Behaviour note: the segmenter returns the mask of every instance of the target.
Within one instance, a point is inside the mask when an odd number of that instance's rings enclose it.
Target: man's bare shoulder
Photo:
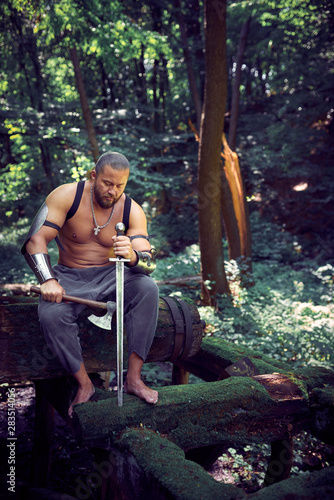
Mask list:
[[[70,183],[61,185],[55,189],[50,193],[46,199],[46,204],[48,208],[48,219],[62,227],[65,220],[66,216],[72,205],[75,197],[77,187],[77,183]]]
[[[61,204],[61,206],[71,206],[76,193],[77,187],[77,183],[75,182],[61,185],[56,188],[47,196],[46,200],[47,206],[55,204],[53,203]]]
[[[136,202],[132,200],[130,215],[129,220],[129,230],[126,232],[129,236],[137,234],[147,234],[147,222],[145,213],[141,206]]]
[[[131,199],[131,215],[132,213],[137,214],[144,214],[144,212],[142,208],[135,200]]]

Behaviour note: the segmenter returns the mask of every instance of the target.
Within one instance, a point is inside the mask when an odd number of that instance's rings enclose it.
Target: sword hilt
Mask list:
[[[118,223],[117,223],[115,227],[117,234],[117,236],[123,236],[126,228],[124,224],[125,223],[120,222]],[[112,262],[130,262],[130,259],[125,259],[120,256],[119,256],[115,258],[109,258],[109,261]]]

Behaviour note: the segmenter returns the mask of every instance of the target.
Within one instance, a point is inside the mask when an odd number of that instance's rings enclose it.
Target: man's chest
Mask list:
[[[93,215],[90,205],[84,203],[79,208],[74,217],[66,221],[60,233],[61,238],[73,243],[82,244],[96,244],[110,248],[113,246],[113,238],[116,234],[115,225],[122,220],[123,214],[123,204],[116,204],[114,210],[106,211],[102,213],[97,213]]]
[[[60,234],[61,238],[67,240],[67,242],[72,242],[78,244],[98,244],[102,246],[108,247],[112,247],[113,243],[113,237],[116,233],[114,228],[114,224],[109,223],[107,227],[101,228],[97,231],[92,221],[85,220],[87,221],[82,224],[73,224],[73,222],[67,222],[62,229]]]

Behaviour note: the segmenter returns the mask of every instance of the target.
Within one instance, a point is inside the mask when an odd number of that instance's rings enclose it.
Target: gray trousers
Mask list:
[[[128,351],[129,357],[133,351],[145,361],[154,337],[158,318],[159,298],[158,287],[151,277],[142,274],[136,273],[125,267],[124,272],[124,325],[127,333]],[[68,302],[53,303],[40,299],[38,308],[38,312],[41,329],[45,337],[47,344],[58,358],[63,367],[72,374],[78,371],[83,360],[79,336],[79,328],[76,322],[79,315],[87,306]],[[116,300],[116,285],[115,266],[108,266],[79,269],[71,268],[61,265],[57,265],[52,268],[60,284],[65,290],[66,294],[98,301]]]

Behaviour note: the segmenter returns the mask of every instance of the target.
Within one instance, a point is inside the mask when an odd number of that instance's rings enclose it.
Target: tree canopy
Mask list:
[[[100,154],[109,149],[122,151],[130,159],[132,174],[128,189],[139,202],[150,208],[147,212],[149,221],[158,233],[160,251],[163,256],[198,241],[197,189],[198,143],[193,131],[198,125],[198,105],[204,102],[205,59],[204,2],[197,0],[151,1],[59,0],[10,0],[0,5],[1,20],[0,49],[1,53],[0,110],[0,171],[1,221],[4,227],[17,227],[19,232],[31,219],[47,193],[59,184],[82,178],[93,165],[93,144],[82,103],[71,52],[75,51],[77,64],[81,71],[86,99],[86,110],[91,116],[91,124]],[[328,189],[333,182],[332,158],[333,120],[333,30],[334,18],[331,0],[281,1],[227,1],[226,20],[226,61],[227,89],[224,130],[228,138],[233,86],[236,76],[238,50],[243,24],[249,23],[240,69],[239,108],[235,143],[250,209],[259,209],[274,220],[283,216],[288,227],[295,228],[301,222],[289,215],[286,201],[273,209],[272,202],[286,180],[297,183],[307,177],[308,189],[299,193],[306,198],[319,199],[324,178],[327,193],[321,204],[328,210],[333,198]],[[322,239],[328,229],[312,223]],[[211,2],[219,17],[222,2]]]

